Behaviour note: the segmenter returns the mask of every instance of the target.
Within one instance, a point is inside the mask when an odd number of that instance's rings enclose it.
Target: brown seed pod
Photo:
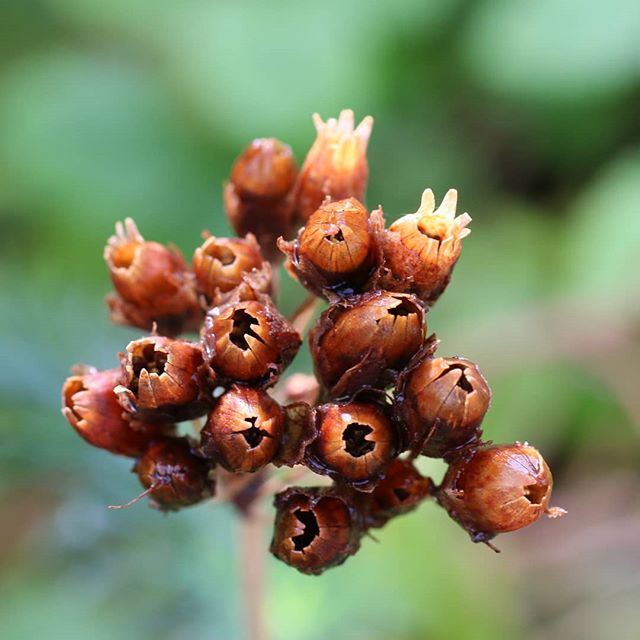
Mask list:
[[[229,381],[266,386],[273,384],[282,371],[286,368],[296,354],[301,342],[300,336],[272,304],[258,301],[246,301],[214,308],[207,314],[202,332],[202,342],[204,346],[205,357],[212,370],[221,378]]]
[[[420,207],[416,213],[406,215],[395,221],[381,237],[385,268],[379,282],[380,286],[389,290],[416,294],[429,305],[433,304],[446,287],[450,279],[453,268],[460,254],[462,239],[471,233],[466,227],[472,219],[465,213],[455,218],[457,192],[452,189],[448,191],[439,208],[434,211],[435,203],[433,192],[428,188],[423,194]]]
[[[296,240],[292,242],[279,241],[278,246],[288,257],[287,268],[306,288],[318,295],[328,298],[344,295],[350,295],[359,290],[368,278],[373,268],[376,256],[374,230],[366,209],[355,197],[335,202],[326,201],[311,215],[306,224],[300,231]]]
[[[554,481],[549,468],[539,452],[527,444],[516,443],[511,445],[485,445],[472,450],[464,457],[451,464],[437,492],[437,500],[447,511],[470,535],[474,542],[486,542],[499,533],[518,530],[533,523],[544,513],[553,518],[564,514],[564,510],[548,507]]]
[[[478,441],[482,433],[480,426],[490,404],[491,392],[488,384],[474,363],[464,358],[434,358],[429,354],[425,357],[418,355],[405,371],[399,376],[396,395],[396,413],[402,426],[405,437],[405,445],[415,452],[432,457],[444,457],[455,449]]]
[[[75,375],[67,378],[62,389],[62,413],[79,435],[90,444],[116,454],[134,457],[139,457],[153,440],[169,435],[173,432],[174,425],[156,423],[150,424],[135,420],[121,408],[113,389],[119,384],[122,373],[119,368],[102,371],[93,369],[82,375]]]
[[[343,483],[364,491],[370,491],[384,474],[387,466],[398,453],[398,438],[395,426],[386,414],[383,407],[369,402],[352,402],[323,404],[315,409],[315,418],[318,435],[307,450],[305,461],[308,467],[316,473],[329,476],[338,483]]]
[[[415,296],[377,291],[334,304],[323,314],[310,334],[309,342],[317,378],[327,389],[330,396],[341,397],[354,393],[365,387],[382,388],[394,382],[398,372],[406,365],[423,344],[425,336],[424,309]]]
[[[392,518],[412,511],[425,499],[431,495],[434,487],[432,480],[428,477],[422,476],[411,461],[397,458],[386,468],[385,476],[377,485],[371,494],[367,516],[368,527],[381,527]]]
[[[255,139],[243,152],[236,161],[233,167],[230,182],[225,186],[224,197],[226,212],[233,227],[238,235],[254,234],[269,259],[277,258],[276,239],[280,236],[289,236],[292,223],[292,203],[289,195],[297,176],[297,167],[290,147],[275,139]]]
[[[279,559],[304,574],[318,575],[328,568],[342,564],[347,558],[358,550],[362,531],[359,515],[341,493],[332,488],[301,488],[293,487],[275,496],[276,515],[273,538],[271,544],[271,553]]]
[[[133,470],[138,476],[142,485],[146,490],[142,495],[151,495],[150,505],[166,512],[195,504],[214,495],[215,483],[212,474],[212,466],[210,462],[194,455],[188,440],[184,438],[170,438],[153,444],[136,464]]]
[[[234,385],[220,397],[216,405],[210,412],[206,423],[201,432],[201,452],[206,456],[214,459],[227,470],[234,472],[254,472],[272,462],[280,447],[285,426],[285,413],[281,406],[264,391],[244,386]]]
[[[132,219],[127,218],[124,223],[116,223],[116,234],[110,238],[104,252],[104,257],[117,293],[108,295],[107,299],[112,321],[121,324],[128,324],[150,331],[155,323],[159,333],[173,336],[184,331],[196,329],[203,315],[199,306],[192,276],[189,272],[182,256],[177,249],[154,242],[145,241]]]
[[[354,130],[354,114],[352,110],[342,110],[338,119],[330,118],[324,123],[318,114],[314,114],[313,119],[317,136],[304,161],[293,191],[295,217],[301,225],[318,209],[328,195],[334,200],[353,197],[363,202],[368,179],[367,148],[373,125],[373,118],[367,115]]]
[[[130,342],[120,357],[123,373],[121,383],[115,391],[122,407],[139,417],[149,420],[163,420],[170,416],[174,421],[188,420],[206,414],[209,407],[208,399],[204,391],[203,377],[205,373],[201,346],[196,343],[157,336],[150,336]]]
[[[202,245],[195,250],[193,258],[193,267],[198,291],[206,296],[209,301],[214,301],[223,293],[227,293],[242,284],[244,275],[252,271],[261,268],[263,260],[258,243],[252,234],[248,234],[245,238],[219,238],[212,236],[207,237]]]

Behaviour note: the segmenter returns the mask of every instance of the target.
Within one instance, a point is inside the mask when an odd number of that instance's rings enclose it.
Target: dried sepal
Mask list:
[[[254,472],[272,462],[281,447],[286,421],[286,414],[282,407],[264,391],[244,386],[234,385],[220,397],[208,416],[207,421],[201,432],[200,452],[204,455],[215,460],[229,472]]]
[[[90,444],[115,454],[133,457],[140,456],[153,440],[169,435],[174,431],[174,425],[161,423],[146,423],[135,419],[121,408],[113,389],[119,384],[122,373],[119,368],[102,371],[87,367],[83,373],[67,378],[62,388],[62,413],[79,435]]]
[[[304,223],[329,195],[334,200],[354,197],[363,202],[368,179],[367,148],[373,125],[373,117],[366,116],[359,125],[354,128],[354,114],[352,110],[347,109],[342,111],[337,119],[331,117],[324,123],[318,114],[314,114],[313,119],[317,136],[304,161],[294,188],[294,206],[295,216],[299,223]]]
[[[416,454],[439,458],[452,454],[457,449],[478,442],[482,433],[480,426],[491,402],[491,390],[486,380],[473,362],[461,357],[437,358],[428,350],[419,353],[399,376],[396,391],[396,414],[404,436],[404,448],[409,448]]]
[[[273,461],[274,466],[287,466],[292,467],[302,462],[307,447],[316,439],[318,432],[315,422],[312,418],[311,406],[305,402],[295,402],[285,406],[285,424],[279,449]]]
[[[297,175],[297,167],[293,155],[289,146],[273,138],[254,140],[243,152],[235,162],[229,183],[225,185],[224,194],[225,209],[230,222],[237,234],[243,236],[248,233],[255,234],[268,260],[275,260],[279,256],[276,246],[276,239],[280,236],[289,237],[292,224],[292,204],[291,191]]]
[[[271,303],[251,300],[232,304],[228,304],[213,308],[207,315],[201,335],[207,364],[220,380],[257,385],[263,387],[272,385],[294,357],[301,343],[301,337]]]
[[[545,514],[553,518],[563,514],[565,510],[549,507],[553,483],[551,471],[539,451],[525,443],[517,443],[509,445],[486,445],[469,449],[466,453],[451,464],[436,494],[438,501],[457,522],[467,531],[474,542],[489,542],[496,534],[518,530],[531,524]]]
[[[270,550],[274,556],[305,574],[318,575],[327,569],[341,564],[359,549],[362,528],[360,514],[348,500],[343,492],[332,487],[324,488],[305,488],[293,487],[275,496],[276,514],[273,537]]]
[[[198,503],[214,495],[215,483],[212,463],[195,455],[191,443],[185,438],[171,438],[154,443],[137,462],[133,469],[145,490],[145,494],[150,496],[150,506],[163,511],[172,511]]]
[[[190,419],[207,414],[209,406],[209,398],[205,379],[206,371],[204,365],[201,344],[158,336],[150,336],[130,342],[124,352],[120,354],[122,369],[121,383],[115,390],[118,399],[123,408],[139,417],[149,420],[165,420],[169,418],[178,421]]]
[[[342,200],[333,202],[328,199],[312,214],[293,242],[287,242],[281,239],[278,244],[280,249],[288,258],[286,266],[290,273],[310,291],[331,301],[361,291],[376,265],[377,254],[375,237],[368,211],[355,197]]]
[[[399,371],[404,368],[423,344],[425,336],[424,308],[415,296],[383,291],[376,291],[340,301],[326,310],[310,333],[309,342],[317,378],[326,389],[328,396],[335,398],[347,396],[364,388],[382,388],[394,383]]]
[[[472,218],[465,213],[456,217],[457,191],[452,188],[447,192],[440,206],[436,210],[434,195],[431,189],[426,189],[423,193],[420,207],[415,213],[404,215],[393,223],[381,236],[382,247],[384,256],[384,269],[380,272],[379,286],[391,290],[415,294],[430,305],[434,303],[447,286],[454,266],[460,254],[462,241],[471,232],[467,227]]]
[[[108,295],[107,299],[112,321],[119,324],[127,324],[150,331],[155,324],[159,333],[171,336],[190,330],[195,330],[201,321],[203,313],[198,302],[193,277],[180,253],[176,248],[145,240],[130,217],[116,224],[116,234],[109,239],[104,251],[104,256],[116,292]]]

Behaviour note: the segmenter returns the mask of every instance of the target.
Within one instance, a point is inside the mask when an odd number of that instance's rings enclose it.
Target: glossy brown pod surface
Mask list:
[[[75,375],[67,378],[62,389],[62,413],[80,436],[93,446],[104,449],[115,454],[137,457],[143,453],[152,441],[170,434],[174,428],[172,424],[146,423],[134,419],[124,411],[118,401],[113,389],[119,384],[122,373],[120,368],[102,371],[93,371],[84,375]]]
[[[331,488],[300,488],[294,487],[276,495],[275,499],[276,515],[273,538],[271,544],[271,553],[287,564],[306,574],[318,575],[328,568],[342,564],[348,556],[357,551],[362,531],[357,513],[345,499]]]
[[[162,510],[169,511],[192,505],[212,496],[215,490],[215,483],[212,476],[212,467],[209,462],[194,455],[189,441],[184,438],[172,438],[153,443],[134,467],[134,471],[138,476],[143,487],[149,491],[151,506]]]
[[[396,399],[396,412],[405,433],[405,446],[430,457],[442,457],[457,448],[478,441],[482,432],[480,426],[490,404],[491,392],[487,382],[473,362],[463,358],[434,358],[428,355],[423,358],[418,357],[399,377]]]

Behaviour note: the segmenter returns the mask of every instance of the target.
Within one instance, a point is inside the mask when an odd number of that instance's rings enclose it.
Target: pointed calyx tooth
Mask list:
[[[440,206],[438,208],[434,213],[434,215],[439,215],[453,220],[455,216],[457,203],[457,196],[458,198],[457,190],[453,189],[449,189],[445,195]]]
[[[433,192],[430,188],[426,188],[423,192],[420,205],[416,213],[418,215],[429,215],[433,214],[435,207],[435,197]]]

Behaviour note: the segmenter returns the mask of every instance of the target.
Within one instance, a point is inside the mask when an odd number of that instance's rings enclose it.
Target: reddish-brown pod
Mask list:
[[[328,568],[342,564],[347,558],[358,550],[362,530],[358,514],[342,495],[331,488],[301,488],[293,487],[275,496],[276,515],[273,538],[271,544],[271,553],[279,559],[304,574],[318,575]]]
[[[209,301],[214,301],[222,294],[230,291],[242,284],[244,276],[254,270],[261,268],[263,259],[259,246],[253,234],[249,234],[244,238],[222,238],[211,236],[207,237],[201,246],[195,250],[193,258],[193,267],[198,291],[206,296]]]
[[[448,512],[469,534],[474,542],[486,542],[497,534],[518,530],[531,524],[545,514],[551,517],[556,517],[565,513],[562,509],[549,507],[553,483],[551,471],[540,453],[526,443],[517,443],[509,445],[486,445],[473,449],[464,456],[450,465],[437,494],[438,501]]]
[[[80,436],[90,444],[116,454],[134,457],[141,456],[152,440],[169,435],[174,430],[174,425],[157,423],[149,424],[134,419],[121,408],[113,389],[120,383],[121,369],[113,369],[102,371],[91,369],[82,375],[74,375],[66,379],[62,389],[62,413]]]
[[[120,355],[122,370],[121,384],[115,390],[122,407],[140,417],[150,420],[162,420],[170,417],[175,421],[187,420],[206,414],[209,407],[203,381],[204,370],[201,344],[157,336],[150,336],[133,341],[128,344],[125,352]]]
[[[168,247],[156,242],[145,241],[132,219],[127,218],[124,223],[116,223],[116,234],[109,239],[103,254],[117,293],[107,296],[112,321],[121,324],[128,324],[150,331],[155,324],[159,333],[172,336],[187,330],[194,330],[202,319],[202,312],[198,303],[192,275],[188,271],[185,261],[177,249]]]
[[[288,256],[287,268],[306,288],[318,295],[330,298],[332,293],[340,295],[350,295],[365,283],[371,273],[376,258],[375,241],[368,211],[356,198],[349,198],[335,202],[326,201],[311,215],[306,224],[300,231],[296,240],[292,242],[279,241],[278,247]]]
[[[234,472],[254,472],[272,462],[280,447],[285,425],[285,413],[281,406],[264,391],[244,386],[234,385],[220,397],[216,405],[210,412],[206,423],[201,432],[201,452],[206,456],[214,459],[227,470]]]
[[[251,300],[213,308],[207,315],[202,332],[202,341],[207,362],[218,377],[225,380],[267,386],[273,383],[294,357],[301,343],[301,337],[290,324],[271,303]]]
[[[290,194],[297,175],[297,166],[291,150],[289,146],[273,138],[255,139],[243,152],[236,161],[233,167],[229,183],[225,187],[224,198],[227,215],[237,234],[241,236],[251,233],[256,236],[268,259],[277,258],[276,239],[280,236],[288,237],[292,224],[292,204]]]
[[[487,382],[473,362],[463,358],[434,358],[429,354],[424,357],[417,356],[399,378],[396,395],[396,411],[405,436],[405,446],[418,453],[432,457],[443,457],[455,449],[478,441],[482,433],[480,426],[490,404],[491,392]]]
[[[376,291],[334,304],[323,314],[310,334],[309,342],[317,378],[327,389],[331,396],[338,397],[354,393],[365,387],[381,388],[395,382],[398,372],[405,367],[424,342],[426,329],[422,304],[414,296],[382,291]]]
[[[422,475],[411,461],[397,458],[386,468],[385,476],[376,486],[371,494],[367,516],[368,526],[381,527],[392,518],[412,511],[433,492],[434,485],[431,479]]]
[[[312,444],[308,447],[305,462],[310,469],[317,473],[331,477],[336,482],[346,484],[358,489],[370,491],[384,474],[388,465],[398,452],[398,440],[396,428],[382,407],[370,402],[351,401],[339,403],[327,403],[316,408],[315,417],[318,434]]]
[[[194,455],[189,441],[184,438],[171,438],[154,443],[136,464],[133,470],[138,476],[145,491],[143,495],[150,495],[150,505],[164,511],[169,511],[192,505],[212,496],[215,490],[212,467],[210,462]]]
[[[471,231],[466,228],[472,218],[466,213],[456,217],[457,193],[453,188],[447,192],[440,207],[436,210],[434,195],[430,188],[423,193],[420,207],[416,213],[405,215],[394,222],[381,236],[385,268],[379,283],[381,287],[395,291],[413,293],[430,305],[434,303],[447,286],[454,266],[460,254],[462,241]]]
[[[324,123],[318,114],[314,114],[313,121],[317,132],[317,136],[304,161],[294,188],[294,211],[298,222],[304,224],[311,214],[318,209],[328,195],[335,201],[351,197],[364,201],[368,177],[367,148],[373,125],[373,117],[366,116],[359,125],[354,128],[354,114],[352,110],[346,109],[341,112],[338,118],[330,118]]]

